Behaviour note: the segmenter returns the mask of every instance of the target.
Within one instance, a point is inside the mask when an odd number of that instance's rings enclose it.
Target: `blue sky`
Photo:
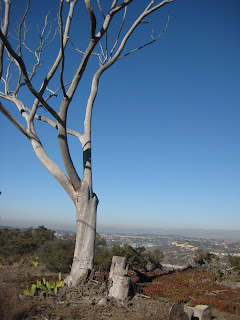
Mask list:
[[[153,22],[142,26],[129,43],[126,50],[132,49],[150,39],[152,28],[156,34],[162,30],[170,13],[170,21],[166,32],[158,42],[121,60],[103,75],[94,108],[92,141],[93,147],[93,178],[94,190],[100,200],[98,210],[98,225],[118,227],[173,228],[240,229],[240,102],[240,0],[177,0],[148,18]],[[0,178],[0,224],[38,225],[43,224],[50,227],[75,226],[75,208],[65,192],[37,160],[29,141],[0,113],[1,155]],[[91,58],[91,64],[73,101],[69,116],[69,127],[81,131],[84,109],[89,93],[91,76],[97,63],[96,58]],[[50,155],[61,165],[55,131],[44,126],[38,130]],[[45,14],[50,10],[49,1],[44,0],[39,3],[33,0],[29,20],[34,31],[38,20],[40,25]],[[79,47],[84,48],[88,34],[87,15],[81,3],[78,11],[82,16],[80,29],[72,29],[72,35]],[[69,138],[72,157],[81,175],[81,150],[74,138]],[[71,63],[64,76],[68,80],[80,56],[75,53],[71,57]],[[129,12],[129,20],[136,15],[138,4],[143,8],[148,1],[134,1]],[[20,11],[13,11],[13,19],[19,19],[18,13],[25,10],[21,0]],[[56,51],[54,46],[46,56],[51,59]],[[24,102],[31,103],[31,97],[26,93]],[[33,45],[35,40],[32,31],[28,34]],[[47,58],[40,74],[48,64]],[[56,98],[52,105],[58,106]],[[39,82],[35,80],[34,85],[39,86]]]

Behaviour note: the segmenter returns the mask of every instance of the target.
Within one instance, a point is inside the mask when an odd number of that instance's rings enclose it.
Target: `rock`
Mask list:
[[[190,320],[192,319],[193,311],[191,312],[188,308],[186,309],[184,304],[181,304],[175,303],[171,306],[169,320]]]
[[[211,307],[210,307],[206,305],[198,305],[193,308],[194,313],[194,317],[198,318],[200,320],[211,320],[212,318],[211,311]]]
[[[206,305],[198,305],[195,307],[188,307],[187,305],[175,303],[176,304],[173,304],[170,310],[170,313],[169,320],[189,320],[193,319],[202,320],[211,320],[212,318],[211,311],[211,307],[210,307]]]
[[[99,300],[98,305],[102,306],[106,306],[108,302],[106,298],[103,298]]]

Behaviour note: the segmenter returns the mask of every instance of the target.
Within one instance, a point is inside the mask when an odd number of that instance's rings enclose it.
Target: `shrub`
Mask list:
[[[160,250],[156,249],[152,251],[148,251],[145,253],[146,261],[146,265],[145,267],[147,271],[152,271],[156,269],[160,269],[162,268],[161,261],[163,260],[164,256],[164,255]]]
[[[11,230],[7,229],[0,229],[0,262],[3,264],[13,264],[16,262],[22,265],[36,266],[40,263],[44,263],[47,269],[52,272],[69,272],[72,264],[75,242],[75,236],[67,236],[62,239],[56,237],[53,230],[48,229],[43,226],[39,226],[37,229],[30,228],[22,230],[16,229]],[[101,271],[106,271],[110,269],[112,258],[114,256],[125,256],[130,265],[130,268],[137,270],[142,270],[147,271],[156,269],[161,267],[161,262],[163,255],[159,250],[147,251],[144,247],[134,248],[128,245],[121,246],[119,245],[114,245],[110,248],[107,247],[106,240],[98,234],[96,235],[95,250],[95,269]]]
[[[104,249],[100,251],[95,255],[94,262],[94,269],[98,271],[109,271],[110,269],[112,258],[111,253],[109,249]]]
[[[208,271],[209,272],[209,276],[215,281],[221,281],[225,279],[229,272],[229,269],[227,264],[222,262],[217,256],[208,252],[204,252],[203,250],[198,250],[194,258],[194,262],[199,265],[204,269]]]
[[[36,251],[40,249],[43,244],[49,241],[55,240],[54,231],[41,226],[35,229],[31,228],[24,229],[22,231],[18,229],[0,229],[0,257],[2,262],[7,264],[11,264],[15,262],[19,262],[22,258],[25,259],[26,257],[33,256],[36,252]]]
[[[240,257],[238,256],[229,255],[228,258],[229,263],[231,267],[239,273],[240,273]]]
[[[37,246],[32,234],[32,228],[29,228],[22,231],[18,229],[13,230],[5,229],[0,229],[0,257],[4,264],[11,264],[15,262],[19,262],[23,255],[30,255],[36,251]]]
[[[56,238],[54,234],[56,233],[53,230],[45,228],[44,226],[39,226],[39,227],[35,229],[32,231],[33,237],[35,241],[38,248],[42,246],[45,243],[49,241],[53,241]]]
[[[96,233],[95,246],[95,255],[99,254],[100,253],[107,248],[107,243],[105,239],[106,238],[101,237],[98,233]]]
[[[52,272],[68,272],[70,271],[70,267],[72,264],[74,249],[75,240],[72,236],[72,238],[62,239],[54,239],[56,240],[46,242],[41,248],[38,252],[39,257],[41,262],[43,262],[48,270]]]
[[[105,271],[110,270],[112,258],[114,256],[122,256],[126,257],[131,269],[148,271],[153,270],[157,268],[161,268],[161,261],[165,255],[157,249],[152,251],[148,251],[143,247],[138,248],[134,248],[128,245],[124,245],[122,246],[118,245],[114,245],[108,249],[105,247],[101,250],[97,249],[97,252],[95,256],[95,269],[101,271]]]
[[[203,265],[209,263],[211,263],[213,260],[215,256],[215,255],[208,252],[204,252],[202,249],[198,249],[196,252],[195,257],[194,255],[193,261],[198,265]]]

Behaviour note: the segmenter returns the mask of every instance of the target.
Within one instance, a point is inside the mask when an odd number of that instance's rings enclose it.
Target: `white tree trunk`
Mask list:
[[[96,217],[98,201],[97,196],[94,194],[91,195],[88,185],[82,181],[82,185],[78,193],[76,201],[77,221],[76,237],[76,241],[73,262],[70,275],[64,280],[68,286],[76,286],[79,281],[89,270],[92,270],[94,261],[95,240],[96,234]]]

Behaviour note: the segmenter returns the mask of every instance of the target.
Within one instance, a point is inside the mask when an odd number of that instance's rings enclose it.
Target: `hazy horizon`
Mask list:
[[[97,233],[119,233],[142,234],[171,235],[176,235],[189,237],[196,238],[203,238],[205,239],[210,238],[218,240],[223,240],[240,241],[240,230],[236,229],[223,229],[188,227],[156,227],[158,226],[150,227],[145,227],[141,226],[137,227],[126,225],[127,226],[106,225],[99,224],[97,227]],[[64,223],[58,222],[25,220],[21,220],[2,219],[0,216],[0,226],[3,226],[17,228],[27,228],[31,227],[35,228],[41,225],[47,228],[55,230],[60,230],[72,232],[75,232],[75,227],[76,227],[74,223]]]

